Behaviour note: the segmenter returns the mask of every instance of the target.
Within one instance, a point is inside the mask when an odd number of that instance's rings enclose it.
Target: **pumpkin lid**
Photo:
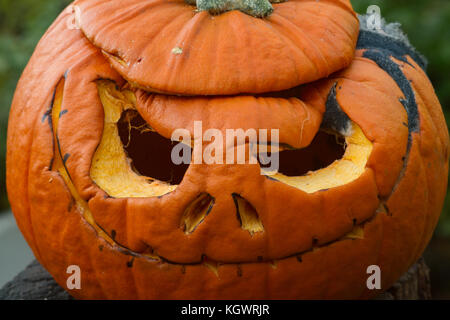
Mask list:
[[[260,93],[284,90],[325,77],[349,65],[354,55],[359,26],[358,20],[348,0],[289,0],[285,2],[272,4],[273,8],[265,18],[255,17],[238,10],[228,11],[217,15],[202,11],[182,0],[133,0],[121,1],[99,0],[80,0],[75,3],[80,8],[79,25],[89,40],[103,51],[113,67],[128,81],[149,91],[183,95],[233,95],[243,93]]]

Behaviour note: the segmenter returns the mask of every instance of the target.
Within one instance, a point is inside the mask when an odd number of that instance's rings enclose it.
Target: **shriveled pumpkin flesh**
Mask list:
[[[352,133],[345,138],[347,147],[342,159],[337,160],[328,167],[314,171],[302,176],[296,176],[292,177],[277,173],[270,177],[274,179],[299,189],[307,193],[313,193],[322,190],[338,187],[349,183],[355,180],[362,175],[366,168],[366,165],[373,148],[372,144],[364,134],[362,130],[357,124],[352,122]]]
[[[159,261],[160,257],[151,253],[139,254],[131,251],[121,246],[97,224],[87,202],[82,198],[75,187],[65,166],[64,161],[57,143],[55,143],[54,150],[53,168],[60,174],[74,200],[74,203],[81,214],[87,223],[92,226],[98,235],[113,247],[118,247],[134,255],[138,255],[154,261]],[[59,117],[61,110],[65,79],[62,79],[57,86],[51,114],[52,122],[53,138],[55,142],[58,141],[57,136]]]
[[[55,92],[51,115],[54,144],[54,157],[52,166],[61,176],[70,192],[74,200],[75,205],[82,215],[85,220],[94,228],[99,235],[109,243],[113,245],[114,243],[113,239],[107,234],[97,225],[86,201],[81,198],[74,185],[64,164],[64,161],[59,148],[57,136],[58,123],[61,110],[65,80],[63,78],[57,85]]]
[[[95,153],[90,172],[90,176],[97,185],[111,196],[118,198],[139,197],[155,197],[164,195],[176,189],[177,185],[173,185],[154,179],[140,175],[133,170],[122,144],[117,125],[123,111],[135,108],[135,96],[131,91],[125,90],[119,91],[113,82],[103,80],[99,80],[97,84],[100,99],[104,108],[104,128],[100,144]]]

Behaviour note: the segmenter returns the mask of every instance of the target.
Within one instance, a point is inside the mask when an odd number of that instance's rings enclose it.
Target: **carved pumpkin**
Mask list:
[[[275,299],[370,298],[389,288],[421,255],[431,236],[439,216],[447,187],[449,138],[440,104],[424,71],[424,60],[399,35],[359,30],[359,21],[348,0],[309,1],[295,0],[279,3],[255,0],[251,7],[242,6],[243,1],[197,1],[199,8],[180,0],[75,1],[80,11],[80,30],[67,28],[72,13],[65,11],[44,35],[19,82],[11,110],[8,133],[7,182],[9,197],[16,221],[37,258],[61,286],[66,287],[68,265],[78,265],[81,270],[81,289],[69,291],[75,298],[146,299]],[[279,129],[280,172],[272,176],[261,174],[260,164],[202,164],[176,165],[170,162],[171,135],[178,127],[194,132],[193,121],[202,121],[204,129]],[[366,285],[368,265],[380,266],[382,290],[369,290]]]

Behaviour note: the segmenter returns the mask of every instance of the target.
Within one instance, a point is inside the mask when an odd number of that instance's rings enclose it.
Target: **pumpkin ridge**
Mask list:
[[[353,37],[352,36],[347,29],[344,28],[337,22],[331,18],[327,16],[329,22],[333,23],[333,25],[340,29],[349,39],[350,41]],[[342,10],[347,13],[348,12],[348,8],[346,9]],[[308,12],[312,8],[305,10],[305,12]],[[311,2],[315,1],[316,0],[311,0]],[[322,3],[324,3],[324,1],[319,2]],[[314,11],[310,13],[316,13]],[[330,4],[332,3],[331,1]],[[330,0],[332,1],[334,0]],[[332,17],[334,17],[333,15]],[[354,15],[354,12],[353,13]]]
[[[328,62],[313,41],[309,38],[307,34],[296,25],[284,17],[280,15],[274,15],[274,18],[272,18],[273,24],[275,25],[279,24],[281,27],[281,24],[277,23],[276,17],[278,18],[286,24],[293,26],[294,31],[289,30],[293,34],[289,34],[285,31],[280,31],[280,39],[282,35],[284,40],[286,41],[285,37],[290,43],[294,44],[294,41],[291,40],[291,36],[298,34],[300,38],[306,39],[312,43],[312,47],[314,48],[315,54],[321,58],[323,63],[326,65],[326,70],[323,74],[329,74],[330,70]],[[310,53],[308,51],[304,52],[302,49],[298,48],[298,45],[295,45],[300,53],[301,51],[305,56],[311,63],[315,67],[316,71],[319,69],[317,65],[309,56]],[[278,28],[281,29],[283,28]]]
[[[173,47],[172,52],[176,49],[180,49],[181,53],[172,54],[167,62],[168,68],[172,70],[171,74],[171,78],[167,79],[169,84],[173,82],[174,78],[176,78],[178,73],[178,66],[183,63],[186,63],[186,60],[179,59],[176,57],[180,54],[189,55],[190,48],[185,49],[183,44],[186,43],[193,42],[196,37],[198,37],[198,31],[201,27],[200,24],[208,17],[205,15],[197,14],[188,21],[188,23],[184,24],[182,28],[178,33],[174,40],[174,49]]]
[[[51,119],[51,112],[53,104],[56,98],[56,94],[58,86],[61,80],[56,82],[56,84],[51,94],[52,94],[50,102],[48,109],[45,113],[46,115],[48,112],[48,123],[52,131],[53,127]],[[33,149],[33,145],[35,140],[33,140],[31,144],[30,148],[27,154],[29,154],[27,163],[26,168],[26,174],[27,178],[25,179],[27,194],[28,203],[29,201],[30,203],[29,192],[30,185],[29,180],[29,174],[31,163],[31,154],[29,151]],[[35,232],[33,228],[31,206],[29,206],[28,210],[28,218],[30,226],[31,234],[34,243],[38,243],[36,241]],[[33,245],[34,252],[35,250],[36,258],[40,261],[44,261],[39,248],[37,244]],[[32,128],[31,132],[33,137],[35,135],[35,131],[38,124],[39,113],[37,113],[33,122]],[[51,171],[51,167],[49,165],[48,170]],[[44,118],[41,118],[41,123]],[[53,142],[54,147],[56,142]]]
[[[411,85],[404,74],[401,70],[400,66],[395,63],[390,57],[388,59],[389,51],[385,50],[371,50],[363,52],[363,57],[367,58],[375,62],[382,69],[392,77],[404,94],[405,99],[399,100],[406,110],[408,117],[408,132],[409,130],[407,148],[405,155],[404,165],[394,186],[391,192],[391,194],[395,191],[398,184],[403,178],[409,159],[412,142],[412,132],[420,132],[420,120],[414,93]]]

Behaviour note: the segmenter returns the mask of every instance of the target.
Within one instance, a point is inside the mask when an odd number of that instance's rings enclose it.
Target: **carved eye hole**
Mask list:
[[[181,182],[190,164],[182,164],[178,165],[174,164],[171,158],[171,154],[173,147],[179,143],[163,137],[152,129],[139,114],[136,110],[127,110],[123,112],[117,124],[121,141],[135,171],[142,175],[149,177],[175,185]]]
[[[154,197],[161,196],[175,190],[182,179],[189,165],[187,164],[175,165],[171,158],[171,152],[177,143],[172,143],[171,139],[164,138],[147,125],[135,109],[135,97],[133,92],[126,89],[120,90],[113,81],[105,80],[98,80],[97,85],[100,99],[104,109],[104,126],[101,140],[93,158],[90,172],[90,176],[97,185],[110,196],[118,198],[137,197]]]
[[[349,126],[346,136],[340,135],[345,139],[345,143],[335,136],[323,133],[319,133],[310,146],[302,150],[288,151],[280,151],[280,170],[275,174],[270,176],[273,180],[277,180],[308,193],[313,193],[322,190],[326,190],[344,185],[353,181],[363,174],[366,168],[366,164],[372,151],[372,143],[367,138],[361,128],[353,122],[349,122]]]
[[[341,159],[345,153],[346,147],[345,139],[341,136],[337,134],[330,134],[324,131],[320,131],[316,136],[308,147],[302,149],[284,150],[279,153],[279,173],[289,177],[301,176],[305,175],[309,172],[315,171],[327,167],[337,160]],[[263,165],[260,160],[260,164],[263,169],[268,165]],[[272,156],[269,152],[268,156]],[[261,154],[259,158],[263,158]]]

